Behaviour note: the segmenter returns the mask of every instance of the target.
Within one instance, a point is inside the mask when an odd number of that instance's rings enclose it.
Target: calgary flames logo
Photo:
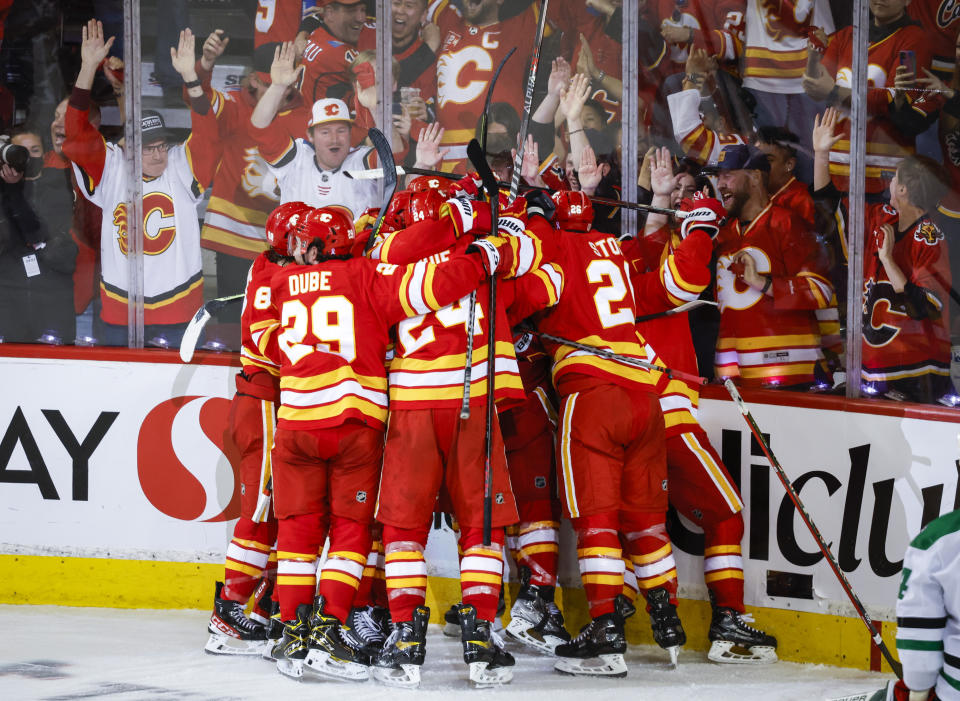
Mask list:
[[[171,197],[165,193],[155,192],[143,196],[144,224],[143,248],[146,255],[158,255],[164,252],[172,243],[176,235],[174,208]],[[116,228],[117,242],[121,252],[125,257],[128,253],[128,216],[126,203],[119,203],[113,211],[113,223]]]
[[[914,236],[915,240],[920,241],[929,246],[935,246],[944,236],[940,229],[932,221],[924,221],[915,231]]]
[[[801,0],[758,0],[759,8],[767,32],[774,40],[779,40],[785,36],[791,36],[798,37],[805,36],[807,28],[812,17],[814,3]]]

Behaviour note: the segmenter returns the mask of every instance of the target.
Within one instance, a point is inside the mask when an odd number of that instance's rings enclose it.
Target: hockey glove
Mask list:
[[[542,190],[531,190],[526,193],[525,197],[527,202],[527,217],[538,215],[545,218],[550,223],[553,219],[556,208],[556,206],[553,200],[547,192]]]
[[[681,225],[681,238],[685,238],[691,231],[699,229],[707,232],[711,239],[716,237],[725,220],[727,213],[721,202],[714,198],[706,198],[699,192],[694,194],[694,198],[683,198],[677,211],[684,213]]]
[[[458,238],[465,234],[478,235],[482,236],[490,233],[491,224],[489,206],[485,203],[470,199],[463,193],[441,204],[439,211],[440,219],[446,218],[450,219]]]
[[[459,180],[452,183],[450,187],[450,192],[453,197],[457,197],[464,196],[473,200],[478,198],[480,190],[482,187],[482,182],[476,171],[472,171]]]
[[[509,266],[512,261],[512,251],[505,238],[497,236],[486,236],[473,241],[465,250],[469,253],[479,253],[482,264],[489,277],[496,274],[503,265]]]

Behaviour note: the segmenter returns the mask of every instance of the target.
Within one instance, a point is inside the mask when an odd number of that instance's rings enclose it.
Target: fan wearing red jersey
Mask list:
[[[868,205],[865,218],[862,303],[863,333],[861,378],[865,395],[929,403],[937,401],[953,389],[950,382],[950,340],[947,299],[952,283],[947,243],[943,233],[930,216],[949,185],[949,177],[938,163],[927,157],[911,155],[900,163],[890,184],[890,205]],[[836,133],[838,116],[835,110],[827,110],[822,119],[818,117],[813,131],[815,180],[815,195],[835,209],[843,196],[830,184],[828,167],[829,151],[833,142],[842,137]]]
[[[704,531],[704,579],[710,594],[712,614],[708,636],[712,645],[707,658],[720,663],[763,663],[776,660],[776,640],[747,624],[743,599],[744,587],[741,544],[743,534],[742,501],[737,488],[698,421],[699,386],[673,378],[661,388],[660,401],[666,424],[666,453],[670,504]],[[710,282],[711,237],[715,236],[726,213],[720,202],[697,193],[693,199],[684,199],[678,208],[690,214],[679,222],[660,215],[648,215],[644,239],[633,242],[628,249],[637,256],[631,264],[639,274],[632,279],[643,315],[665,311],[665,306],[645,283],[662,287],[671,306],[697,299]],[[658,350],[658,354],[668,367],[696,375],[698,370],[687,313],[654,318],[639,324],[640,331]],[[655,196],[650,204],[668,206],[675,181],[667,152],[655,155],[651,178]]]
[[[650,371],[547,341],[543,342],[554,362],[552,375],[561,403],[558,476],[563,511],[571,520],[577,534],[580,569],[592,619],[574,640],[556,647],[558,671],[575,674],[618,676],[626,675],[624,621],[634,610],[622,593],[624,582],[624,549],[650,572],[643,582],[656,641],[673,652],[686,640],[676,612],[676,570],[666,530],[667,485],[662,416],[656,397],[657,378]],[[646,362],[656,358],[635,328],[636,309],[628,264],[615,237],[592,231],[564,231],[554,232],[557,261],[564,272],[564,287],[557,305],[537,318],[537,330],[603,348]],[[587,229],[586,201],[575,202],[573,193],[557,193],[557,221],[572,227]]]
[[[487,344],[482,340],[488,331],[488,289],[482,284],[477,293],[473,360],[466,359],[467,296],[438,311],[402,321],[396,329],[395,355],[390,364],[390,419],[376,519],[384,524],[388,597],[393,622],[416,622],[425,610],[426,568],[424,553],[431,516],[439,493],[447,494],[460,527],[462,605],[458,606],[464,652],[471,680],[479,684],[509,683],[514,659],[491,641],[491,624],[497,611],[503,566],[504,526],[517,522],[517,511],[506,464],[499,422],[492,423],[490,468],[493,472],[492,543],[483,545],[481,498],[484,488],[484,463]],[[441,208],[440,219],[452,221],[459,239],[417,236],[421,223],[391,235],[378,251],[382,261],[402,263],[424,257],[441,261],[467,246],[472,234],[490,227],[489,206],[463,197],[447,201]],[[517,237],[517,272],[527,273],[514,284],[523,290],[512,304],[527,305],[525,316],[556,299],[558,279],[538,270],[541,258],[539,242],[524,235]],[[494,400],[502,406],[521,402],[524,397],[506,311],[507,303],[497,303]],[[373,676],[388,685],[417,686],[423,656],[410,660],[397,640],[386,644]],[[524,232],[522,197],[499,219],[503,230]],[[470,418],[460,420],[464,363],[473,362]],[[482,651],[476,649],[476,640],[487,641]],[[504,294],[517,288],[507,285]]]
[[[299,678],[306,669],[323,676],[352,679],[367,678],[366,660],[342,642],[340,627],[348,615],[370,551],[373,499],[379,476],[388,401],[384,364],[390,326],[404,318],[444,307],[476,286],[484,275],[513,264],[512,248],[501,237],[476,241],[471,249],[441,264],[389,265],[350,256],[355,237],[352,222],[338,209],[321,208],[306,215],[290,238],[290,251],[300,265],[279,269],[271,279],[269,305],[272,320],[263,333],[276,334],[281,400],[273,452],[274,509],[279,520],[277,586],[285,635],[273,652],[282,673]],[[329,532],[330,546],[319,581],[319,596],[313,606],[318,552]],[[434,229],[449,228],[449,223],[427,223]]]
[[[815,365],[823,359],[816,310],[829,308],[834,289],[829,281],[825,250],[796,214],[770,203],[767,192],[770,164],[765,154],[748,146],[729,146],[722,151],[719,163],[718,188],[729,216],[713,244],[717,258],[717,300],[720,306],[721,318],[715,356],[715,372],[718,377],[732,379],[746,387],[802,387],[813,382]]]
[[[316,4],[321,9],[319,13],[307,18],[300,27],[310,31],[302,56],[304,70],[301,91],[308,105],[322,98],[336,98],[352,105],[352,92],[350,66],[360,49],[375,49],[375,29],[367,23],[367,8],[364,0],[320,0]]]
[[[266,229],[271,248],[257,257],[250,269],[241,317],[241,371],[236,376],[236,392],[232,400],[229,415],[231,435],[240,455],[241,511],[227,550],[224,581],[217,582],[213,614],[207,629],[211,634],[205,649],[215,654],[259,654],[267,637],[279,637],[266,629],[267,619],[274,613],[271,599],[276,570],[276,555],[273,551],[277,532],[277,522],[270,507],[272,467],[271,454],[276,421],[275,414],[279,396],[279,369],[274,360],[276,337],[266,329],[272,323],[269,315],[270,279],[277,268],[287,263],[287,236],[310,209],[305,203],[291,202],[277,208],[268,219]],[[244,615],[244,607],[262,576],[267,580],[266,588],[257,599],[265,604],[254,611],[256,625]]]
[[[297,34],[301,22],[303,6],[302,0],[257,0],[257,8],[254,23],[254,44],[255,48],[271,43],[293,41]]]
[[[437,120],[444,129],[443,145],[450,148],[442,169],[466,172],[466,144],[475,136],[477,123],[481,115],[488,84],[501,60],[515,46],[521,50],[506,64],[494,90],[491,103],[521,104],[531,42],[536,33],[538,21],[539,3],[534,3],[518,15],[501,21],[498,14],[503,0],[480,0],[463,4],[462,10],[448,0],[442,0],[435,5],[431,20],[439,27],[441,42],[437,52]]]
[[[866,192],[882,193],[899,160],[915,151],[915,140],[912,134],[905,134],[890,118],[890,105],[894,98],[893,84],[901,53],[913,53],[917,76],[924,76],[923,71],[931,67],[931,42],[923,28],[906,14],[907,0],[889,0],[872,7],[872,21],[869,28],[869,41],[867,79],[870,87],[867,92],[866,163]],[[837,141],[830,155],[830,171],[837,189],[847,191],[850,171],[850,121],[846,117],[850,108],[852,77],[852,27],[845,27],[833,35],[821,62],[816,64],[817,75],[804,75],[802,84],[807,95],[817,101],[824,101],[843,110],[845,117],[841,122],[844,138]]]

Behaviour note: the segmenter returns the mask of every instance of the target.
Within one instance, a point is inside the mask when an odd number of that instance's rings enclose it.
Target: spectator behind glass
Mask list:
[[[867,396],[885,396],[893,399],[932,403],[953,392],[950,382],[950,342],[947,297],[952,284],[947,243],[943,233],[930,216],[948,187],[949,177],[940,165],[928,157],[911,156],[902,160],[890,182],[890,204],[877,203],[868,205],[865,215],[863,263],[863,288],[856,297],[863,300],[862,387]],[[828,208],[844,203],[844,194],[836,189],[829,175],[829,159],[834,145],[844,134],[838,130],[839,112],[831,108],[815,121],[813,132],[815,199],[826,201]]]
[[[413,134],[434,119],[436,104],[436,49],[439,45],[438,28],[434,25],[427,23],[427,0],[392,0],[392,24],[393,56],[400,66],[393,76],[400,88],[400,101],[408,110],[413,123]]]
[[[768,192],[769,161],[764,153],[744,145],[726,146],[719,159],[718,189],[728,216],[715,240],[717,300],[720,306],[721,319],[715,359],[715,373],[720,378],[731,378],[745,387],[791,388],[806,389],[812,384],[816,365],[823,357],[817,319],[813,311],[828,308],[833,294],[825,251],[803,221],[791,211],[770,203]]]
[[[923,29],[905,13],[909,0],[873,0],[871,4],[872,18],[869,28],[868,76],[866,143],[866,191],[876,199],[881,199],[887,185],[885,178],[891,177],[900,159],[914,152],[914,137],[903,133],[889,118],[890,96],[887,88],[893,87],[901,52],[912,52],[918,74],[931,66],[930,44]],[[815,101],[824,101],[841,109],[844,117],[841,123],[843,138],[837,141],[830,155],[830,173],[838,190],[847,191],[850,169],[850,122],[846,117],[850,108],[852,77],[852,27],[845,27],[832,37],[821,62],[812,59],[802,80],[805,92]]]
[[[15,168],[6,164],[0,166],[0,334],[5,342],[25,342],[71,343],[75,334],[72,275],[78,250],[69,234],[74,200],[69,181],[61,171],[43,167],[43,145],[38,131],[24,130],[13,135],[11,142],[27,150],[28,158],[21,168]]]
[[[364,0],[318,0],[317,5],[319,12],[305,19],[300,28],[310,31],[302,57],[304,69],[301,91],[307,104],[312,105],[316,100],[324,98],[335,98],[343,100],[349,104],[352,98],[350,65],[358,50],[375,49],[375,30],[365,24],[367,20],[367,8]]]
[[[200,237],[196,208],[219,160],[216,118],[200,86],[190,87],[192,133],[186,144],[172,146],[161,115],[146,109],[141,119],[143,184],[143,280],[145,337],[148,343],[178,347],[187,323],[203,300]],[[101,24],[91,19],[83,29],[81,69],[67,108],[64,153],[71,159],[79,181],[84,184],[83,195],[104,210],[101,233],[101,318],[104,323],[98,339],[109,345],[127,344],[128,250],[126,161],[120,147],[107,143],[88,121],[89,92],[97,70],[113,42],[104,38]],[[196,80],[193,32],[183,31],[177,50],[172,51],[172,63],[187,84]]]
[[[482,114],[488,84],[501,60],[513,47],[519,50],[505,65],[494,89],[492,101],[510,104],[518,111],[523,99],[531,47],[537,29],[539,4],[533,3],[519,14],[504,20],[499,20],[499,11],[504,0],[473,0],[464,4],[461,11],[451,3],[438,3],[431,21],[439,27],[441,43],[437,53],[437,120],[444,130],[443,145],[450,149],[443,169],[464,172],[470,167],[466,157],[466,145],[475,135],[475,127]],[[515,148],[515,137],[507,148]],[[488,151],[495,152],[492,144],[488,143]],[[545,36],[549,35],[549,28],[545,28]]]

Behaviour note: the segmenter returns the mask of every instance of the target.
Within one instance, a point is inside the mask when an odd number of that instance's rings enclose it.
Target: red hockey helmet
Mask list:
[[[271,212],[265,225],[266,238],[270,248],[280,255],[288,255],[288,244],[287,237],[296,227],[304,215],[313,208],[301,201],[292,201],[280,205]]]
[[[439,191],[446,198],[450,181],[444,179],[436,176],[429,176],[423,175],[415,178],[408,183],[408,188],[412,193],[416,193],[431,190]]]
[[[591,200],[582,191],[566,190],[552,192],[551,196],[556,206],[555,218],[561,229],[571,231],[586,232],[591,230],[594,216],[594,212]]]
[[[409,190],[402,190],[394,193],[389,205],[384,216],[383,225],[391,230],[398,230],[404,228],[404,214],[408,207],[411,194]]]
[[[410,226],[416,223],[427,220],[438,220],[440,207],[446,200],[445,196],[438,189],[428,189],[414,192],[410,196],[408,207],[403,217],[406,226]]]
[[[320,257],[350,255],[355,237],[355,232],[352,220],[342,209],[335,207],[322,207],[313,210],[305,215],[290,236],[290,256],[297,252],[303,255],[312,244],[318,244]]]

